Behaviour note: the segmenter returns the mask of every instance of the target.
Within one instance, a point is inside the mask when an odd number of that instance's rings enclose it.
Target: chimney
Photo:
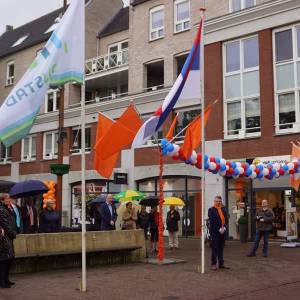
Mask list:
[[[11,31],[13,31],[13,26],[11,25],[6,25],[6,32]]]

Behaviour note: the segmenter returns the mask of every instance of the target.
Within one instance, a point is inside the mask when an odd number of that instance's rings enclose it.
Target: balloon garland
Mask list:
[[[48,192],[43,194],[43,208],[47,207],[46,206],[46,201],[49,199],[51,199],[55,201],[55,208],[56,206],[56,196],[55,198],[56,192],[56,183],[53,181],[44,181],[44,184],[48,187],[49,191]]]
[[[300,173],[300,160],[293,160],[292,162],[280,163],[270,163],[266,164],[260,163],[254,163],[250,164],[246,162],[239,162],[229,161],[222,158],[211,156],[205,154],[204,159],[205,163],[204,166],[207,171],[224,177],[228,177],[236,179],[240,177],[246,177],[254,179],[261,179],[265,178],[271,180],[274,178],[278,178],[287,174],[292,175],[296,173]],[[173,160],[179,160],[183,161],[200,169],[202,169],[202,154],[198,153],[194,150],[189,158],[184,157],[182,149],[179,145],[169,142],[165,139],[162,139],[161,144],[163,154],[173,158]]]

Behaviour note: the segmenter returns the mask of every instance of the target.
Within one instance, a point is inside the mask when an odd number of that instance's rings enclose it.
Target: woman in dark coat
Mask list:
[[[155,206],[151,208],[151,211],[149,215],[149,223],[150,233],[151,251],[153,253],[158,252],[157,246],[158,238],[159,218],[159,214],[156,206]]]
[[[39,232],[44,233],[53,233],[60,232],[61,230],[61,226],[60,217],[59,213],[56,212],[54,207],[55,203],[55,201],[49,198],[46,202],[46,208],[44,208],[40,214],[39,219],[39,224],[40,222],[39,228]]]
[[[170,205],[170,209],[167,214],[167,221],[166,219],[167,228],[169,236],[169,246],[172,251],[173,248],[177,249],[179,248],[178,235],[178,223],[180,220],[180,215],[178,211],[176,210],[174,205]]]
[[[145,206],[141,206],[141,211],[138,212],[138,219],[137,223],[139,227],[140,228],[144,230],[145,240],[149,239],[148,238],[149,219],[149,215],[147,211]]]
[[[11,263],[14,258],[14,248],[13,241],[16,237],[16,226],[12,210],[9,209],[10,203],[10,199],[8,194],[3,194],[3,192],[0,196],[0,288],[10,288],[14,283],[9,280],[9,272]]]

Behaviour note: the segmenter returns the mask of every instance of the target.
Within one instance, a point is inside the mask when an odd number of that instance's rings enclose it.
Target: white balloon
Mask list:
[[[173,144],[174,148],[173,152],[175,152],[173,153],[179,152],[180,146],[176,144]]]
[[[226,164],[226,160],[222,158],[221,160],[220,158],[220,163],[222,164]]]
[[[278,173],[277,171],[275,177],[278,178],[280,177],[279,171]]]
[[[294,169],[294,164],[290,162],[290,163],[287,164],[287,165],[289,169],[289,170]]]
[[[275,170],[277,170],[277,172],[280,168],[280,164],[279,163],[275,163],[274,166]]]
[[[226,166],[226,171],[230,170],[229,169],[229,166],[227,164]]]
[[[263,170],[263,174],[264,176],[268,176],[269,174],[269,169],[268,168],[264,168]]]
[[[253,164],[252,163],[249,167],[253,172],[256,168],[257,167]]]
[[[236,167],[239,169],[241,167],[241,163],[240,162],[236,162]]]
[[[209,165],[209,169],[211,170],[215,170],[216,168],[216,163],[212,162],[210,162]]]
[[[251,172],[253,173],[249,176],[253,179],[255,179],[257,176],[256,172]]]

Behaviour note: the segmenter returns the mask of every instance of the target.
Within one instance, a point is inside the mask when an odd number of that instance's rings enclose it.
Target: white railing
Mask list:
[[[124,50],[116,52],[108,53],[110,54],[100,56],[86,60],[85,67],[85,71],[87,76],[92,75],[103,72],[113,69],[122,67],[128,65],[128,49],[124,49]]]

